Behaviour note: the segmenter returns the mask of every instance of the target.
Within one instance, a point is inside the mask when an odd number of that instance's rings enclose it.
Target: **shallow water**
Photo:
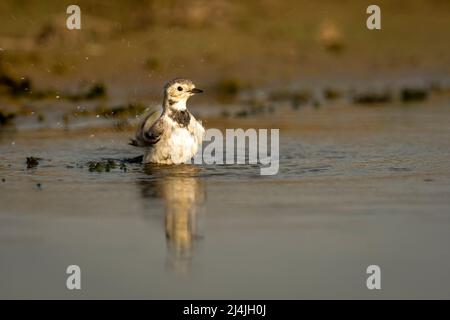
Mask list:
[[[280,172],[274,176],[260,176],[258,166],[234,165],[220,166],[188,165],[168,167],[128,164],[126,172],[117,167],[108,172],[89,172],[87,162],[107,158],[122,159],[138,155],[140,151],[126,144],[130,133],[55,132],[0,133],[0,194],[0,298],[251,298],[255,299],[342,298],[450,298],[450,167],[450,107],[447,101],[425,105],[378,107],[338,107],[316,110],[287,111],[255,119],[236,120],[234,127],[253,125],[280,128]],[[382,272],[382,290],[373,292],[366,288],[366,267],[372,264],[380,265]],[[82,272],[82,291],[66,290],[66,267],[72,264],[80,265]],[[37,168],[26,169],[25,158],[30,155],[42,158]]]

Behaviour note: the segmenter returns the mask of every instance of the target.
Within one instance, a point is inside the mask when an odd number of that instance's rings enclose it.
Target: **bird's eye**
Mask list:
[[[177,90],[180,91],[182,91],[184,89],[180,86],[178,86]]]

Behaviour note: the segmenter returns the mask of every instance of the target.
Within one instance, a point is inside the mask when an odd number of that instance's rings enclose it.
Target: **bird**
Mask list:
[[[134,138],[130,140],[130,145],[145,148],[145,152],[142,162],[144,163],[165,164],[169,165],[186,163],[197,153],[199,144],[202,142],[205,134],[205,129],[199,121],[188,111],[186,103],[189,98],[198,93],[202,93],[203,90],[196,88],[193,82],[189,79],[177,78],[168,82],[164,87],[164,95],[161,115],[154,121],[153,112],[145,116],[138,127]]]

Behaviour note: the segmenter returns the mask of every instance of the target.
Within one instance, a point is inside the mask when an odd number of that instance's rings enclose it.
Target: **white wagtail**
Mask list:
[[[137,131],[135,138],[131,140],[130,144],[136,146],[145,148],[146,152],[143,158],[143,163],[176,164],[186,163],[197,153],[198,145],[202,142],[205,130],[202,126],[187,109],[186,104],[188,98],[197,93],[204,92],[196,88],[192,81],[178,78],[167,83],[164,88],[164,96],[162,113],[156,121],[152,121],[153,112],[146,116],[141,123]]]

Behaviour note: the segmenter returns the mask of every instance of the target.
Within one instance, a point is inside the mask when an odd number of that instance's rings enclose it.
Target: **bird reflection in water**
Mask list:
[[[198,228],[199,224],[199,217],[203,215],[206,193],[204,184],[199,175],[201,169],[192,165],[180,165],[176,166],[156,165],[145,165],[145,173],[151,177],[140,182],[142,196],[146,199],[162,199],[164,202],[164,222],[168,253],[167,265],[178,273],[184,273],[189,271],[196,241],[200,237]]]

